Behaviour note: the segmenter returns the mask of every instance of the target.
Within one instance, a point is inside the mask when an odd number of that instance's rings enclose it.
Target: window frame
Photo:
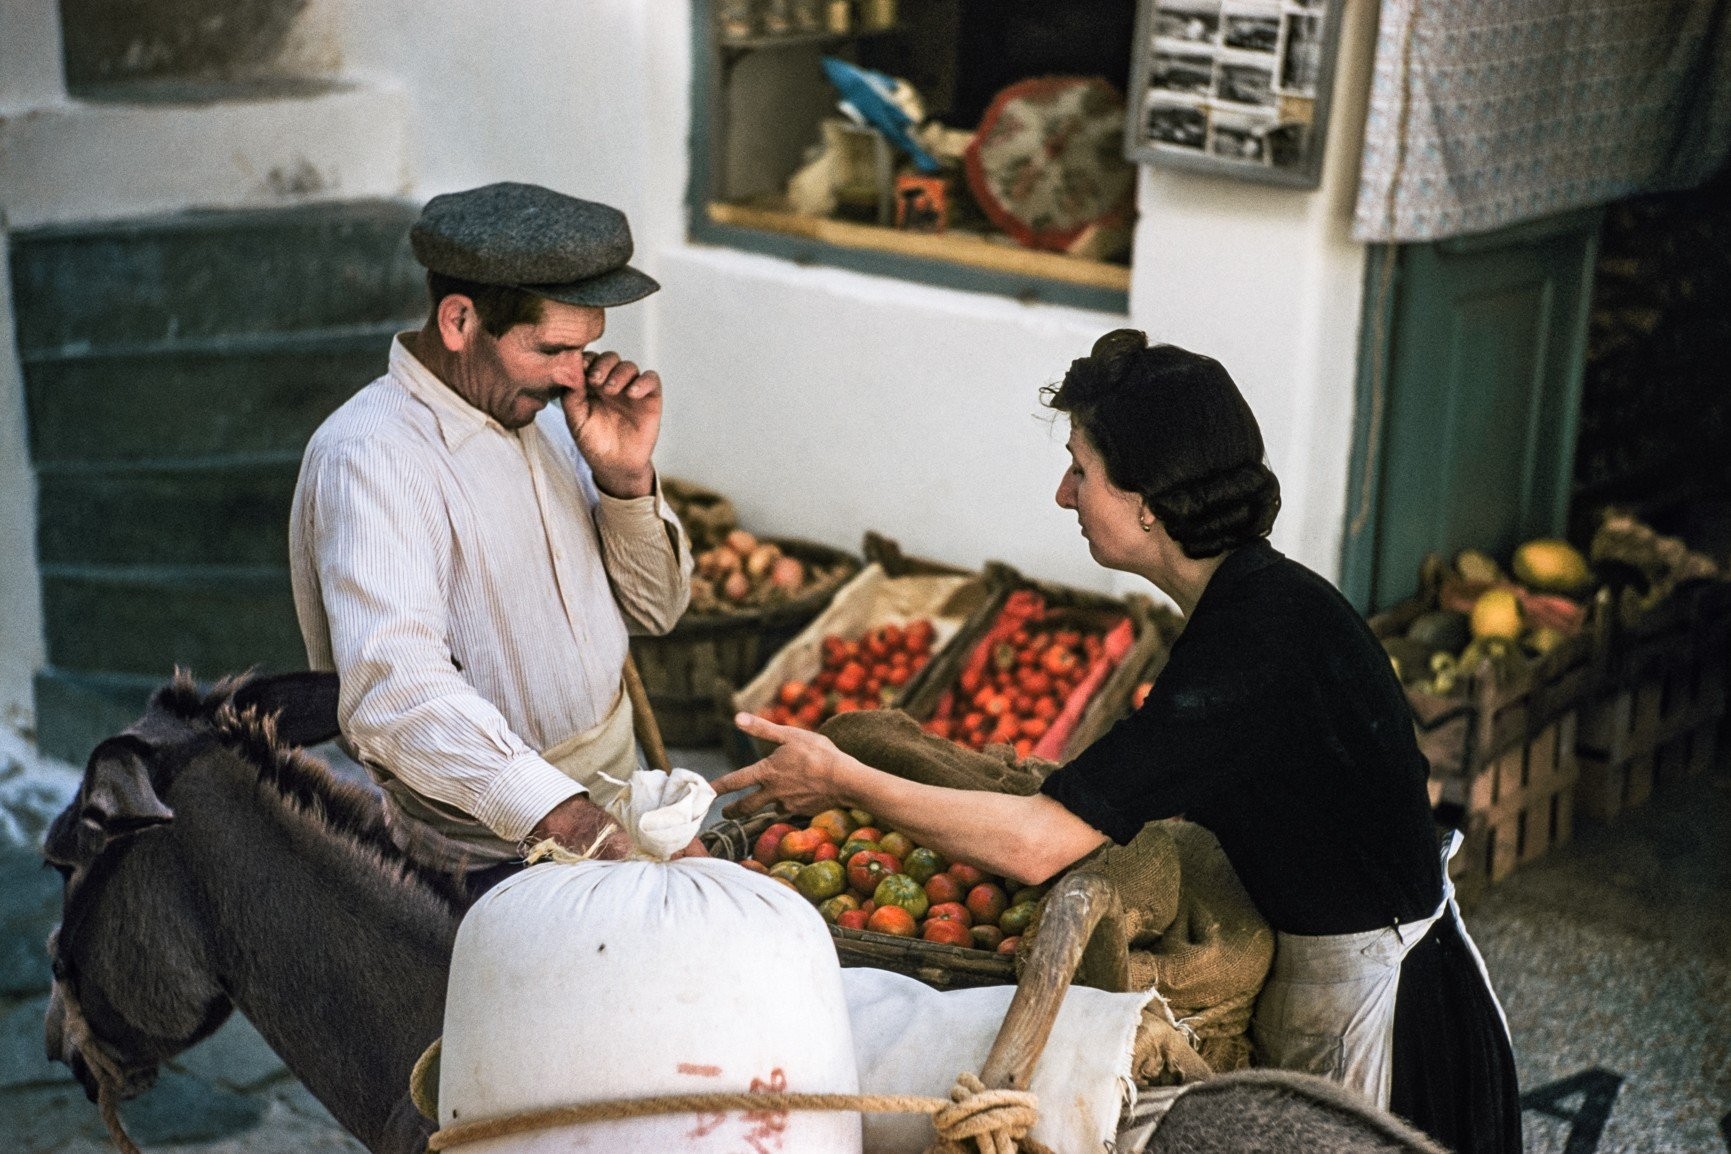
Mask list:
[[[692,62],[690,172],[687,190],[688,238],[692,241],[780,258],[805,266],[825,266],[932,286],[1009,297],[1025,303],[1043,303],[1120,315],[1128,314],[1128,290],[989,268],[948,259],[853,245],[787,232],[774,231],[713,219],[710,207],[724,141],[722,136],[721,43],[714,14],[715,0],[691,0]]]

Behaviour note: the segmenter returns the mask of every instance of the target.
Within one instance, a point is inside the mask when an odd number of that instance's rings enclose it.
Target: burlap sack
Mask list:
[[[1037,791],[1044,775],[1032,764],[1018,764],[1010,746],[990,746],[991,752],[977,752],[923,731],[911,717],[894,709],[841,713],[826,721],[819,731],[844,752],[869,765],[907,780],[941,787],[1028,795]]]
[[[1121,928],[1129,948],[1129,973],[1133,989],[1157,988],[1171,1010],[1151,1006],[1138,1037],[1135,1076],[1143,1084],[1172,1084],[1246,1066],[1249,1059],[1248,1026],[1250,1014],[1272,959],[1274,935],[1254,907],[1213,835],[1193,823],[1176,820],[1151,823],[1128,845],[1107,844],[1071,868],[1096,873],[1112,883],[1121,900]],[[846,752],[869,765],[912,781],[951,788],[1032,794],[1054,766],[1050,762],[1018,761],[1008,746],[977,753],[922,731],[912,719],[897,712],[857,712],[834,717],[821,731]],[[1038,934],[1038,916],[1024,937],[1020,961]],[[1098,985],[1086,958],[1076,981]]]

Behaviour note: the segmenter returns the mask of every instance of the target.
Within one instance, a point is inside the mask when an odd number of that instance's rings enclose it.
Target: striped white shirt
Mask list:
[[[289,535],[294,596],[310,667],[340,673],[339,723],[358,755],[382,781],[394,777],[417,795],[470,816],[513,846],[554,806],[583,789],[539,753],[602,721],[619,695],[629,628],[654,634],[671,630],[688,602],[691,557],[679,523],[659,493],[625,501],[600,494],[554,403],[531,425],[511,432],[461,398],[411,355],[400,334],[391,346],[388,370],[325,420],[307,446],[294,498]]]

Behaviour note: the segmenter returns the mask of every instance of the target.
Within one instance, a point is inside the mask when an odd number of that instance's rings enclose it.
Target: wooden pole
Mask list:
[[[670,773],[672,767],[642,679],[633,659],[628,652],[624,665],[623,676],[626,691],[632,706],[634,731],[651,767]]]

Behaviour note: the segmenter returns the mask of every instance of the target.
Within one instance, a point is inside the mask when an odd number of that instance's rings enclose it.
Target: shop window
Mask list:
[[[691,207],[695,239],[910,280],[1123,312],[1128,288],[1136,170],[1123,156],[1123,93],[1130,71],[1136,0],[716,0],[695,0],[696,39]],[[896,129],[908,110],[919,118],[905,129],[912,148],[895,143]],[[848,96],[863,116],[851,120],[837,105]],[[902,82],[886,101],[876,76]]]

